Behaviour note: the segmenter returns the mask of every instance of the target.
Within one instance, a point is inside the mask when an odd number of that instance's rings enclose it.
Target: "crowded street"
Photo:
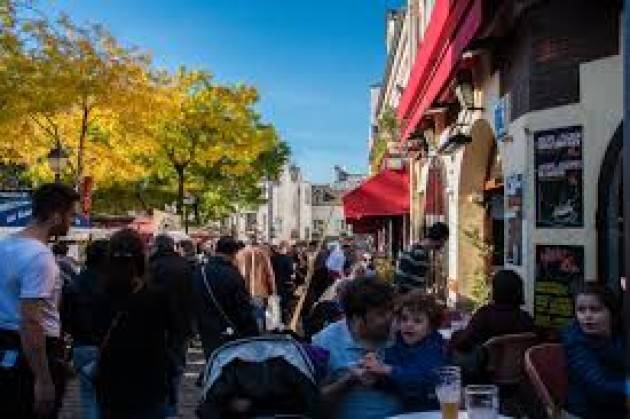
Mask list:
[[[0,419],[630,419],[630,292],[627,269],[630,249],[630,87],[630,0],[334,0],[273,2],[268,0],[0,0]]]

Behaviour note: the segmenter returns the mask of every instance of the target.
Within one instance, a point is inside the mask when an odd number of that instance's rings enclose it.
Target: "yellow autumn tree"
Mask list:
[[[209,73],[202,71],[190,71],[182,68],[175,74],[165,78],[162,84],[160,95],[160,110],[154,113],[153,133],[156,145],[154,162],[162,177],[172,176],[176,179],[178,213],[182,212],[184,197],[187,193],[194,193],[198,199],[221,177],[230,176],[237,179],[252,171],[252,167],[261,154],[273,148],[280,141],[272,127],[261,125],[259,116],[254,108],[259,95],[253,87],[243,85],[231,86],[216,84]],[[225,191],[229,195],[235,192]]]
[[[141,176],[144,166],[135,163],[134,156],[146,138],[143,134],[151,110],[153,87],[149,56],[135,50],[122,47],[105,29],[98,25],[79,27],[63,16],[53,23],[43,18],[35,18],[22,25],[15,44],[21,51],[19,58],[9,57],[4,61],[12,66],[11,71],[16,72],[21,88],[16,91],[4,91],[4,99],[10,102],[10,117],[0,121],[0,130],[6,137],[3,154],[25,165],[33,179],[42,179],[51,176],[45,158],[51,148],[60,145],[71,157],[65,176],[77,184],[85,176],[92,176],[96,183],[102,185],[131,180]]]

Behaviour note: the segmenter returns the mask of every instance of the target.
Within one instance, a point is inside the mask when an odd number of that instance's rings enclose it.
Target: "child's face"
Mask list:
[[[578,322],[584,333],[589,335],[610,336],[611,332],[611,319],[610,312],[601,302],[597,296],[588,294],[579,294],[576,299],[575,304],[575,311]]]
[[[408,345],[413,345],[419,342],[432,332],[427,314],[423,312],[417,313],[412,312],[407,309],[403,309],[400,315],[399,320],[400,333],[404,342]]]

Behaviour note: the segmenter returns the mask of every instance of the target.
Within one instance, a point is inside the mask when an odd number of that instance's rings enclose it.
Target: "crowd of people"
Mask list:
[[[168,235],[157,236],[149,249],[135,230],[119,229],[109,239],[92,241],[87,247],[84,265],[79,269],[67,256],[67,249],[58,244],[48,247],[52,239],[67,234],[79,196],[61,183],[42,185],[33,195],[33,222],[21,231],[0,241],[0,418],[56,418],[61,407],[70,363],[80,382],[81,418],[142,419],[176,417],[187,352],[192,342],[199,339],[206,360],[226,343],[275,331],[292,334],[306,348],[317,371],[318,416],[328,418],[384,418],[401,413],[440,409],[435,390],[437,368],[449,365],[460,365],[465,383],[482,383],[491,380],[484,373],[486,358],[482,344],[495,336],[537,331],[531,316],[524,309],[523,281],[514,271],[502,270],[492,275],[492,301],[477,310],[464,328],[446,339],[438,332],[447,317],[444,305],[430,285],[431,253],[442,248],[449,237],[448,227],[440,222],[432,226],[424,239],[400,255],[392,282],[378,277],[372,255],[346,244],[296,246],[245,244],[225,235],[207,253],[199,253],[192,242],[177,243]],[[619,303],[610,291],[598,284],[586,284],[575,293],[575,322],[558,337],[565,347],[570,387],[565,409],[582,418],[624,418],[626,413],[623,332]],[[299,336],[286,328],[299,319]],[[246,410],[230,416],[248,418]],[[239,393],[237,402],[247,396]]]

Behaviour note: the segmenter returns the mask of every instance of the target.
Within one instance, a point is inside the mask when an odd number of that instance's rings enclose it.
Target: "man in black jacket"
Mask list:
[[[207,263],[195,274],[193,282],[193,292],[195,317],[203,348],[207,360],[214,350],[224,343],[235,339],[259,334],[253,312],[253,308],[250,296],[246,289],[244,279],[234,264],[234,258],[239,248],[237,243],[232,237],[224,236],[219,239],[216,246],[215,255],[210,257]]]
[[[274,273],[276,284],[276,288],[280,297],[280,301],[282,312],[282,317],[284,321],[287,321],[289,316],[289,308],[291,304],[291,297],[293,292],[294,284],[293,276],[294,274],[294,265],[293,258],[288,255],[289,246],[286,241],[281,242],[279,247],[272,247],[271,263]]]
[[[192,269],[186,259],[175,252],[175,242],[169,235],[158,235],[155,242],[156,250],[150,259],[150,267],[152,283],[156,290],[164,294],[169,306],[167,308],[173,320],[172,331],[167,338],[168,363],[167,374],[168,391],[167,396],[166,416],[176,416],[179,397],[179,389],[185,368],[187,352],[190,338],[192,334],[192,312],[190,308],[191,294]]]

